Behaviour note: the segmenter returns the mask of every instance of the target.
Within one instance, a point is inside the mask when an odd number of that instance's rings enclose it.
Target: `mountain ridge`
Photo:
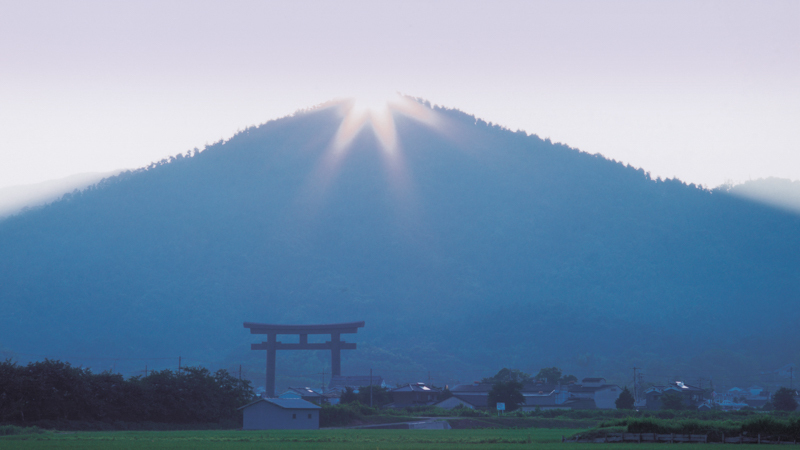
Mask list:
[[[120,175],[44,208],[0,222],[0,282],[3,286],[3,345],[23,350],[88,348],[96,353],[150,355],[167,352],[207,359],[246,362],[257,372],[261,355],[247,349],[254,340],[241,329],[241,321],[300,323],[366,320],[367,326],[355,337],[360,349],[343,355],[345,372],[355,373],[373,367],[410,381],[431,369],[445,381],[474,379],[507,365],[529,370],[558,364],[586,375],[602,370],[607,377],[627,374],[628,363],[656,364],[661,358],[703,373],[714,369],[685,365],[716,347],[733,352],[754,333],[774,343],[796,323],[796,315],[764,312],[765,299],[776,312],[791,307],[797,287],[800,261],[789,249],[798,247],[798,217],[674,180],[652,180],[646,172],[531,135],[494,126],[459,111],[431,108],[446,122],[444,133],[403,115],[395,114],[400,153],[392,161],[369,130],[359,133],[336,165],[324,166],[342,117],[336,107],[301,113],[247,129],[200,152]],[[278,382],[320,366],[325,355],[285,355]],[[779,352],[740,352],[760,367],[781,361]],[[86,334],[54,343],[54,336],[73,334],[76,326]],[[707,343],[684,355],[682,351],[698,341]],[[45,333],[31,333],[33,323],[43,327]],[[793,347],[786,358],[800,355]]]

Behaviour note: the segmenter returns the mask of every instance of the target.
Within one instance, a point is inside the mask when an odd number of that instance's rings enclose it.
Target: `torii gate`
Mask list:
[[[354,334],[365,325],[365,321],[345,323],[312,325],[284,325],[244,322],[244,328],[250,329],[251,334],[264,334],[268,336],[267,341],[259,344],[251,344],[251,350],[267,350],[266,363],[266,396],[275,398],[275,366],[277,350],[331,350],[332,375],[341,375],[341,350],[356,349],[356,343],[348,343],[340,339],[341,334]],[[308,334],[316,335],[321,334],[331,334],[331,340],[324,343],[308,343]],[[299,335],[299,343],[282,343],[276,340],[278,335]]]

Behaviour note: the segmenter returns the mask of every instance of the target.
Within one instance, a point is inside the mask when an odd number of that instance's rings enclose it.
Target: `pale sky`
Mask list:
[[[655,176],[672,177],[712,187],[729,180],[740,181],[771,176],[800,180],[800,1],[463,1],[338,2],[266,1],[0,1],[0,187],[40,182],[79,173],[138,167],[233,135],[237,131],[335,98],[396,91],[460,110],[513,129],[518,129],[644,168]]]

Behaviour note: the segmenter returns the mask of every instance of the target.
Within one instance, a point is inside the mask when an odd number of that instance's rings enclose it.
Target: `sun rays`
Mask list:
[[[436,127],[438,123],[436,112],[420,104],[412,99],[395,94],[390,96],[366,96],[347,100],[342,102],[340,108],[343,115],[343,120],[334,138],[332,149],[336,154],[344,153],[350,146],[355,138],[366,128],[370,128],[374,133],[383,152],[390,157],[396,156],[398,151],[398,138],[393,114],[399,113],[413,118],[429,126]]]
[[[395,94],[388,96],[371,96],[332,101],[322,106],[333,109],[340,118],[339,124],[329,143],[308,178],[302,193],[298,198],[298,207],[313,216],[321,210],[326,200],[332,193],[332,188],[337,178],[343,176],[343,168],[348,157],[353,157],[355,152],[373,152],[382,163],[386,189],[395,200],[394,207],[401,222],[411,220],[416,216],[415,210],[416,198],[412,174],[407,170],[404,151],[395,120],[401,117],[408,117],[425,126],[439,130],[445,129],[443,117],[431,108],[411,98]],[[373,133],[375,143],[366,147],[354,143],[362,133]]]

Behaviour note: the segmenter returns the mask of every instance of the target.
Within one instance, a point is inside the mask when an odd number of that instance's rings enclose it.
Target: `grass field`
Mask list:
[[[346,430],[280,431],[134,431],[57,433],[49,432],[41,434],[0,437],[0,449],[229,449],[250,448],[267,449],[437,449],[511,449],[534,448],[542,450],[570,450],[578,448],[589,450],[611,450],[621,448],[629,450],[668,450],[674,447],[668,444],[589,444],[561,443],[561,436],[575,433],[582,430],[536,429],[423,430]],[[708,444],[680,444],[681,450],[689,450],[695,447],[707,449]],[[722,444],[714,444],[716,450],[722,450]]]

